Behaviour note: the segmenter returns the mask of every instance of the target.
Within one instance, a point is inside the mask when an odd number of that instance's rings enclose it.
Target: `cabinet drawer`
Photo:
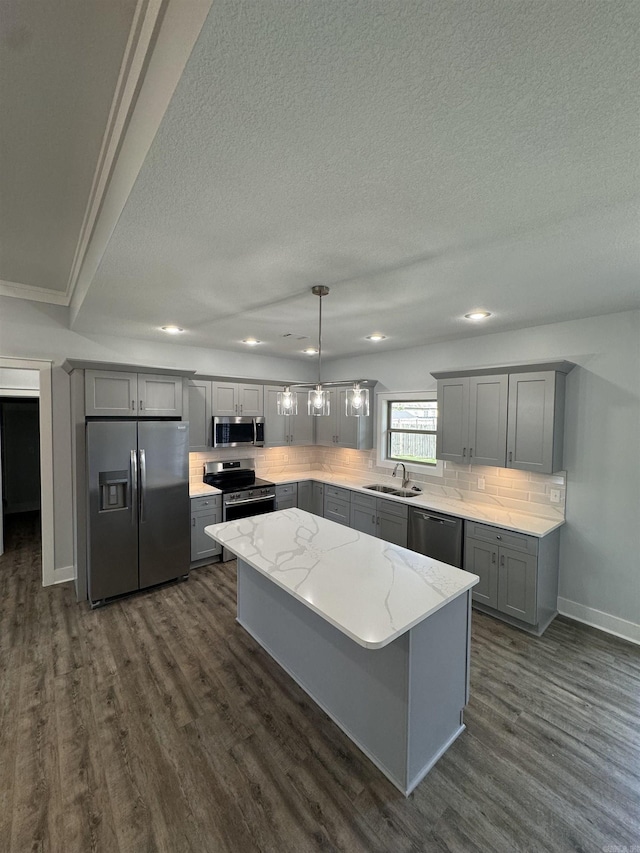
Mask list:
[[[282,510],[289,509],[297,507],[297,499],[295,495],[288,495],[286,496],[278,496],[276,499],[276,510]]]
[[[332,485],[325,485],[324,489],[325,499],[328,497],[348,502],[350,502],[351,494],[349,489],[337,487]]]
[[[324,511],[324,517],[338,523],[350,526],[350,501],[341,500],[330,497],[325,494]]]
[[[218,494],[203,497],[191,498],[191,511],[194,512],[201,510],[209,510],[221,507],[222,503],[222,496]]]
[[[372,495],[368,495],[355,491],[351,493],[351,498],[352,504],[364,509],[370,510],[375,513],[376,507],[376,497]]]
[[[297,482],[292,484],[284,484],[276,486],[276,497],[281,498],[297,496]]]
[[[394,515],[403,518],[408,519],[408,506],[395,501],[378,498],[377,501],[377,508],[378,512],[383,512],[389,515]]]
[[[492,543],[502,547],[506,547],[526,553],[534,555],[538,553],[538,538],[500,528],[474,522],[467,521],[465,531],[467,537],[472,537],[478,540]]]

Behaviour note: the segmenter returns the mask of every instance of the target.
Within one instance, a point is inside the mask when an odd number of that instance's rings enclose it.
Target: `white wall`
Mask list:
[[[248,353],[236,353],[184,346],[173,340],[159,343],[104,336],[82,336],[67,328],[68,308],[6,297],[0,297],[0,356],[12,358],[37,358],[53,360],[52,381],[53,451],[54,461],[54,567],[61,570],[73,565],[72,480],[69,377],[60,366],[66,358],[126,363],[175,369],[194,370],[204,373],[270,380],[312,380],[309,363]]]
[[[436,387],[430,371],[473,366],[477,367],[537,360],[566,359],[579,365],[567,377],[564,462],[567,473],[566,525],[561,531],[560,598],[638,625],[640,609],[640,311],[632,311],[595,318],[566,322],[399,351],[332,361],[325,371],[330,379],[350,378],[356,375],[379,380],[378,390],[429,390]],[[578,610],[567,605],[564,611],[578,614]]]

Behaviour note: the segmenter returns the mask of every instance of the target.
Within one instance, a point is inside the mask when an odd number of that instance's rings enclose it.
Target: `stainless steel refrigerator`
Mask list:
[[[188,423],[175,421],[128,421],[111,420],[87,422],[88,516],[88,593],[93,607],[112,597],[148,587],[186,575],[189,569],[190,553],[188,466]]]

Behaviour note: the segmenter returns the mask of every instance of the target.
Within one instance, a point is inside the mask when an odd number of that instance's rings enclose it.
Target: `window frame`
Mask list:
[[[407,462],[390,458],[388,454],[389,436],[390,432],[389,421],[389,402],[437,401],[437,390],[430,391],[399,392],[376,393],[377,422],[376,451],[376,466],[392,470],[398,464],[405,464],[406,471],[415,474],[421,474],[432,477],[444,477],[444,464],[442,460],[436,460],[435,466],[427,463]]]

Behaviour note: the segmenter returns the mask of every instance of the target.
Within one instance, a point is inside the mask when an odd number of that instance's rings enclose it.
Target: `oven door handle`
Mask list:
[[[242,504],[253,503],[261,502],[274,499],[276,494],[269,495],[257,498],[251,498],[235,501],[225,503],[225,507],[237,506]]]

